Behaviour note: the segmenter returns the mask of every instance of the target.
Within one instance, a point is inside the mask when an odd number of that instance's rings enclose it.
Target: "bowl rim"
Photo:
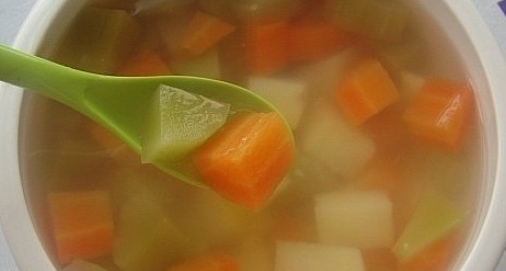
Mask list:
[[[10,131],[0,133],[0,153],[7,153],[10,157],[0,156],[0,191],[13,191],[0,198],[0,222],[9,247],[20,270],[56,271],[54,266],[47,256],[34,228],[27,208],[19,208],[26,205],[20,178],[21,174],[18,165],[19,158],[18,151],[19,125],[23,92],[20,88],[0,83],[0,109],[1,115],[10,117],[0,119],[0,131]],[[500,259],[506,244],[506,217],[503,213],[506,207],[506,167],[497,166],[506,163],[506,120],[497,119],[492,136],[497,140],[497,146],[484,146],[490,148],[494,148],[496,158],[493,175],[494,176],[493,189],[490,193],[490,204],[486,206],[487,210],[482,219],[481,229],[477,234],[474,245],[468,253],[469,257],[462,261],[460,271],[493,270]],[[486,82],[493,100],[492,117],[499,116],[506,116],[506,92],[498,91],[506,85],[506,61],[493,35],[473,3],[469,0],[442,0],[443,4],[452,12],[456,20],[456,26],[466,30],[466,34],[473,44],[472,48],[476,53]],[[21,28],[14,42],[13,47],[32,54],[38,50],[50,26],[62,9],[71,4],[75,6],[77,1],[59,0],[38,0],[35,4]],[[82,4],[86,0],[80,0],[77,5]],[[435,14],[440,17],[444,15]]]
[[[28,211],[21,182],[21,173],[18,166],[19,156],[18,149],[19,127],[22,106],[23,90],[17,87],[0,82],[0,110],[4,116],[10,117],[0,119],[0,130],[9,132],[0,133],[0,150],[9,154],[10,157],[0,156],[0,191],[12,191],[0,197],[0,221],[4,235],[17,267],[22,270],[56,271],[55,267],[47,255],[43,245],[39,239]],[[33,54],[38,50],[51,25],[62,10],[71,5],[76,6],[83,4],[85,0],[38,0],[31,9],[21,27],[11,47]]]
[[[485,108],[494,113],[487,116],[494,119],[495,127],[490,136],[497,141],[497,145],[483,146],[496,155],[495,160],[490,173],[494,178],[493,186],[489,187],[490,191],[490,200],[486,211],[483,215],[481,228],[477,234],[474,245],[470,250],[467,258],[463,260],[461,271],[482,270],[494,270],[501,258],[506,247],[506,217],[504,213],[506,206],[506,168],[504,167],[506,151],[506,119],[502,119],[506,112],[506,93],[502,90],[506,81],[506,60],[499,46],[490,29],[481,16],[474,4],[469,1],[453,0],[444,0],[453,12],[461,28],[466,30],[469,37],[477,54],[478,58],[474,65],[480,65],[486,82],[490,91],[489,95],[493,102],[493,108]]]

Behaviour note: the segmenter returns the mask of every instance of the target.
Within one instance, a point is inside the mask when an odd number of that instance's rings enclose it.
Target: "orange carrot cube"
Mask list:
[[[186,29],[181,42],[180,47],[191,55],[196,56],[202,54],[215,45],[225,37],[234,31],[237,27],[224,21],[219,18],[212,15],[197,11]]]
[[[269,113],[251,113],[237,117],[227,124],[216,134],[201,147],[197,150],[193,157],[194,164],[206,183],[219,194],[233,202],[240,204],[254,210],[259,209],[266,201],[283,178],[290,167],[294,156],[294,145],[290,134],[286,132],[286,126],[278,113],[273,112]]]
[[[288,53],[287,49],[288,43],[288,32],[289,24],[285,21],[282,21],[273,23],[257,25],[250,25],[246,27],[245,40],[246,60],[246,64],[249,70],[250,74],[257,75],[262,75],[271,74],[286,66],[288,59]]]
[[[455,152],[459,150],[469,129],[470,119],[472,117],[473,105],[472,91],[467,85],[439,79],[435,79],[426,81],[413,103],[406,110],[404,114],[404,118],[412,134],[423,142],[431,144],[447,150]]]
[[[56,250],[57,259],[60,264],[66,264],[71,262],[76,259],[91,259],[111,252],[113,243],[114,227],[110,198],[108,194],[104,191],[93,191],[89,192],[52,192],[48,194],[47,201],[52,229]]]
[[[389,74],[380,62],[376,60],[369,59],[363,61],[352,67],[338,87],[336,93],[336,100],[338,105],[353,125],[360,125],[371,117],[397,101],[399,97],[398,91]]]
[[[433,244],[429,246],[417,255],[412,259],[406,262],[399,262],[398,267],[398,271],[422,271],[426,270],[441,271],[448,270],[457,245],[455,238],[454,233],[437,241]]]
[[[298,23],[294,23],[290,26],[288,42],[288,52],[290,61],[295,62],[314,61],[331,54],[345,47],[350,42],[351,37],[348,33],[332,24],[332,23],[321,20],[310,20]]]

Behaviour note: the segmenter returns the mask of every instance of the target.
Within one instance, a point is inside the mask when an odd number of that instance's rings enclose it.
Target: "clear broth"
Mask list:
[[[314,177],[320,181],[313,185],[300,184],[300,180],[283,183],[265,209],[258,213],[250,213],[242,209],[238,212],[245,212],[249,223],[227,227],[197,226],[203,216],[210,223],[216,222],[211,217],[227,206],[226,201],[215,196],[213,192],[187,186],[147,165],[141,165],[125,147],[119,146],[113,149],[105,149],[90,132],[90,121],[79,114],[57,103],[29,93],[24,99],[21,132],[21,156],[24,187],[34,222],[50,256],[58,267],[56,259],[45,199],[49,191],[102,190],[111,191],[119,180],[127,175],[149,180],[152,191],[167,192],[169,196],[156,195],[179,223],[194,229],[205,244],[197,244],[198,250],[204,250],[208,247],[218,248],[232,254],[241,253],[250,241],[259,239],[268,244],[266,251],[272,252],[274,240],[269,236],[280,234],[275,232],[276,217],[300,224],[296,227],[303,230],[305,236],[296,241],[314,243],[318,239],[314,225],[312,196],[316,193],[331,190],[340,190],[349,186],[349,178],[340,176],[330,181],[324,173]],[[477,198],[481,190],[481,131],[478,117],[474,117],[471,133],[465,145],[458,155],[448,154],[429,147],[410,144],[397,149],[392,162],[407,164],[401,169],[408,176],[406,182],[423,179],[467,213],[452,258],[453,264],[461,252],[458,248],[467,242],[477,207]],[[417,13],[410,17],[408,34],[418,41],[423,53],[409,69],[423,76],[438,76],[463,82],[467,81],[465,69],[452,49],[455,45],[433,26],[423,23],[428,20]],[[155,32],[149,24],[160,24],[160,17],[156,13],[135,17],[142,29],[139,44],[154,39]],[[268,76],[279,78],[293,78],[306,63],[295,65]],[[89,260],[112,270],[120,270],[109,255]],[[245,85],[246,74],[225,73],[222,79]],[[109,8],[117,8],[125,5],[119,1],[96,1],[93,5]],[[49,57],[64,62],[59,56],[62,51],[57,47]],[[295,131],[296,136],[304,131],[304,115],[300,125]],[[401,220],[396,226],[396,236],[407,221]],[[297,166],[293,173],[294,179],[301,178]],[[228,72],[236,67],[236,63],[231,64]],[[204,203],[199,207],[199,196]],[[366,266],[368,271],[378,270]],[[255,268],[250,266],[243,269],[248,270]],[[282,236],[291,240],[292,236]],[[209,207],[209,203],[217,205]]]

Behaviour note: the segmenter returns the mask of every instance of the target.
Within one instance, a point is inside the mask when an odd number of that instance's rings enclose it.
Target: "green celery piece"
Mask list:
[[[214,134],[227,120],[230,110],[230,104],[217,102],[200,95],[187,92],[183,90],[165,85],[161,85],[155,93],[152,105],[148,114],[147,127],[144,131],[144,139],[141,148],[141,158],[144,163],[170,163],[180,161],[189,155],[188,154]]]
[[[85,7],[76,18],[72,26],[60,47],[60,52],[56,61],[75,68],[87,71],[105,74],[110,74],[115,72],[122,63],[133,51],[140,35],[140,27],[132,16],[124,10],[92,7]]]
[[[113,250],[113,260],[116,265],[125,271],[164,270],[172,261],[188,252],[189,241],[172,220],[170,216],[153,194],[145,186],[144,188],[138,181],[137,188],[125,201],[121,207],[117,224],[117,232]]]
[[[448,234],[463,222],[465,215],[465,211],[457,207],[447,199],[436,192],[431,190],[422,196],[414,213],[411,219],[392,248],[392,251],[399,261],[404,262],[409,260],[414,257],[418,253],[431,244]]]
[[[388,42],[394,42],[400,40],[406,26],[406,22],[409,14],[409,9],[391,1],[365,0],[342,0],[340,1],[329,1],[331,5],[329,9],[331,13],[331,19],[340,26],[352,32],[360,34],[375,39]]]

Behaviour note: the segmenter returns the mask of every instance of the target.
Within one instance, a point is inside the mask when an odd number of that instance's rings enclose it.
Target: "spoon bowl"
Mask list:
[[[222,81],[204,78],[188,76],[123,77],[95,74],[74,69],[0,45],[0,80],[43,95],[66,105],[83,114],[109,130],[136,152],[141,153],[141,133],[144,109],[155,92],[160,85],[167,85],[231,105],[231,109],[241,108],[259,112],[278,112],[276,108],[270,103],[254,93],[242,87]],[[199,186],[203,185],[201,181],[170,164],[155,164],[158,168],[181,180],[191,184]],[[285,119],[286,132],[291,135],[291,129]]]

